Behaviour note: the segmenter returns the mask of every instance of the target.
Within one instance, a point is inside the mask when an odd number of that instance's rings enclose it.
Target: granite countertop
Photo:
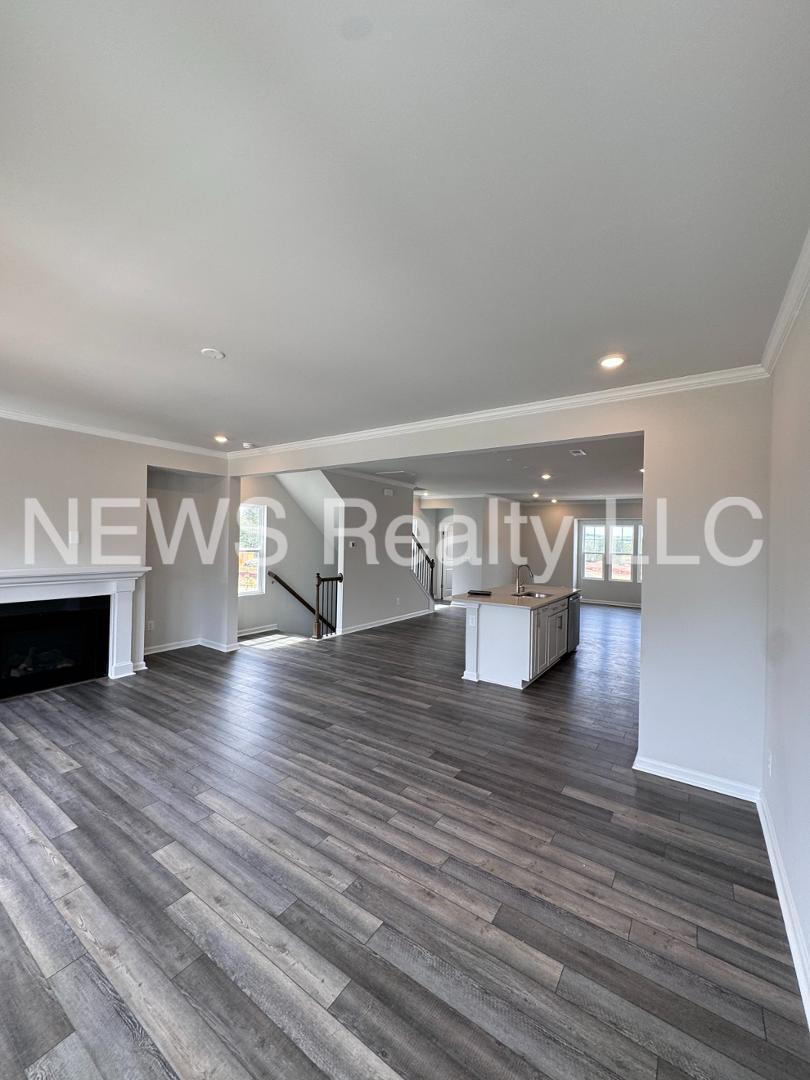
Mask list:
[[[451,601],[461,603],[504,606],[514,608],[528,610],[539,608],[576,594],[579,590],[573,587],[559,587],[534,584],[526,585],[525,590],[545,594],[541,596],[513,596],[515,589],[514,583],[492,588],[490,596],[471,596],[466,593],[452,596]]]

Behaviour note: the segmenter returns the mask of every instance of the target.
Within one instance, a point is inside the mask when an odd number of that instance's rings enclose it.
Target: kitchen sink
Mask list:
[[[551,594],[535,591],[525,590],[521,592],[514,592],[510,595],[517,597],[542,598],[548,598]]]

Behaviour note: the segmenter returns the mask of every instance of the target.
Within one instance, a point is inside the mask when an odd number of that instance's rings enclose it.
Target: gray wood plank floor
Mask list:
[[[148,671],[131,680],[88,683],[0,703],[0,939],[4,972],[0,1002],[0,1080],[57,1076],[66,1080],[274,1077],[301,1080],[524,1080],[805,1080],[810,1074],[810,1043],[757,815],[751,805],[631,771],[637,737],[638,613],[585,606],[581,649],[524,693],[462,682],[464,616],[455,610],[342,638],[222,655],[199,647],[150,658]]]

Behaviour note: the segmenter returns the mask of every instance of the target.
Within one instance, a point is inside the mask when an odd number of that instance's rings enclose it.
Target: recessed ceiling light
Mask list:
[[[539,492],[536,492],[536,491],[532,493],[532,497],[536,499],[539,498]]]
[[[587,456],[587,452],[582,449],[573,449],[568,452],[573,456],[578,457],[582,457]]]
[[[600,366],[606,369],[615,369],[623,365],[626,359],[625,355],[619,354],[609,354],[602,357],[599,361]]]
[[[243,449],[251,449],[255,447],[255,443],[246,441],[245,440],[242,444]]]
[[[555,504],[558,502],[557,498],[552,498],[551,501],[551,503]]]
[[[226,354],[217,348],[209,347],[203,347],[201,350],[201,355],[207,359],[212,360],[220,361],[225,359]]]
[[[213,437],[215,441],[220,444],[226,444],[229,440],[227,436],[223,434],[218,434]]]
[[[540,479],[547,480],[551,479],[551,475],[547,473],[543,473]]]
[[[641,467],[639,470],[640,473],[643,474],[644,474],[645,470],[644,467]]]

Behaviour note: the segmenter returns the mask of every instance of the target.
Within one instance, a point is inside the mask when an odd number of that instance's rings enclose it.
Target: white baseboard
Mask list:
[[[229,653],[238,650],[239,646],[238,642],[227,643],[217,642],[207,639],[201,638],[198,643],[201,646],[225,653]]]
[[[238,630],[238,636],[239,638],[251,635],[257,633],[278,631],[279,627],[279,623],[273,623]]]
[[[232,652],[239,648],[238,642],[226,644],[201,638],[195,638],[186,640],[156,645],[147,646],[144,650],[144,655],[149,655],[193,647],[197,646],[201,646],[223,652]]]
[[[338,634],[342,635],[387,625],[401,621],[423,616],[434,613],[434,607],[425,610],[409,613],[353,626],[339,630]]]
[[[186,640],[146,646],[144,649],[144,656],[148,655],[192,647],[201,644],[201,638],[195,638]]]
[[[144,671],[142,670],[147,670],[147,664],[143,661],[138,661],[133,663],[133,668],[135,672]]]
[[[672,764],[637,756],[633,765],[634,770],[655,775],[755,803],[757,808],[787,936],[805,1013],[810,1026],[810,946],[804,932],[782,856],[776,832],[766,799],[760,788],[742,784],[714,775],[681,768]]]
[[[476,682],[480,681],[479,679],[478,672],[474,671],[465,670],[462,676],[462,679]]]
[[[757,802],[759,815],[792,957],[807,1020],[810,1026],[810,948],[802,926],[785,867],[773,821],[764,794]]]
[[[637,755],[633,765],[634,770],[669,779],[743,800],[756,803],[760,795],[760,788],[743,784],[715,775],[687,769],[665,762]]]
[[[583,603],[601,606],[610,606],[640,610],[641,608],[641,603],[635,603],[594,599],[581,597],[581,602]]]

